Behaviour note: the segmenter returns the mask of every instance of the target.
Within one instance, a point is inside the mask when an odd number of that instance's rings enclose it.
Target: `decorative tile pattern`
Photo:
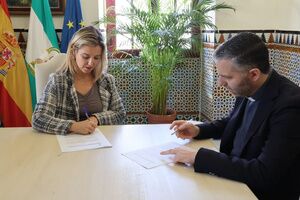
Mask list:
[[[216,69],[213,63],[212,57],[214,49],[212,48],[205,48],[204,53],[204,58],[203,79],[205,80],[202,86],[202,112],[203,116],[209,120],[219,119],[227,115],[233,106],[234,100],[234,96],[229,93],[225,88],[217,85],[218,76],[217,75]]]
[[[224,88],[217,85],[217,74],[216,69],[212,61],[212,55],[214,50],[214,46],[204,48],[203,70],[201,71],[201,64],[200,59],[188,59],[174,70],[173,77],[173,85],[169,95],[168,102],[169,107],[174,108],[178,113],[177,119],[188,119],[192,118],[196,120],[212,120],[221,118],[227,116],[234,104],[235,97]],[[123,60],[116,59],[109,62],[110,67],[109,71],[116,77],[116,83],[125,106],[127,113],[126,124],[143,123],[148,123],[144,111],[151,108],[151,97],[149,79],[149,74],[147,70],[147,66],[139,62],[129,64],[130,65],[138,65],[140,69],[129,73],[125,69],[119,66],[125,65]],[[299,48],[287,48],[287,44],[276,44],[269,46],[270,56],[270,63],[279,73],[284,75],[300,86],[300,52]],[[272,37],[272,34],[265,34],[266,39]],[[230,34],[225,34],[227,40]],[[127,59],[126,65],[128,65]],[[200,113],[202,114],[200,118]]]
[[[109,62],[109,67],[108,71],[116,77],[116,84],[119,91],[120,95],[123,100],[127,115],[125,123],[129,124],[140,123],[146,123],[147,121],[144,112],[150,109],[151,105],[151,98],[149,72],[146,65],[137,60],[133,61],[129,60],[111,59]],[[199,119],[200,111],[200,84],[201,74],[200,59],[196,58],[192,59],[186,59],[184,62],[177,66],[173,73],[172,84],[167,103],[169,107],[175,109],[178,114],[177,119]],[[133,68],[135,67],[139,68],[130,72],[129,73],[128,68]]]
[[[212,60],[213,49],[205,48],[204,51],[204,57],[203,55],[204,60],[203,77],[203,81],[201,85],[201,110],[205,117],[205,118],[212,119],[214,115],[213,110],[213,103],[214,97],[213,99],[214,89],[215,78],[214,75],[214,68]]]
[[[145,115],[143,114],[127,114],[126,118],[124,123],[127,124],[147,124],[147,119]]]
[[[298,52],[293,52],[285,50],[274,49],[270,49],[270,60],[271,64],[275,70],[289,79],[295,83],[300,86],[300,53]]]

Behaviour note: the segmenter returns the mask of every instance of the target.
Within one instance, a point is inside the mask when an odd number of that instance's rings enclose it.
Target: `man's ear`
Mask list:
[[[260,77],[261,75],[261,71],[257,68],[251,68],[253,69],[249,70],[248,74],[250,79],[253,81],[257,81]]]

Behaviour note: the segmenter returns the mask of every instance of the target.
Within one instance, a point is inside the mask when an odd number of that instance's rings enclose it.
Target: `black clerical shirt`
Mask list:
[[[256,112],[262,95],[265,91],[265,86],[268,81],[269,83],[269,80],[270,74],[268,78],[265,82],[255,93],[255,94],[250,97],[245,97],[248,98],[244,100],[248,101],[246,103],[242,121],[240,127],[237,129],[235,137],[233,143],[233,148],[231,152],[231,155],[240,157],[242,149],[245,144],[244,143],[248,133],[251,123],[252,122]]]

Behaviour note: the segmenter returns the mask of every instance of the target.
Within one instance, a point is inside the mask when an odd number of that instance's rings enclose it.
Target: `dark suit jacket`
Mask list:
[[[200,129],[200,135],[195,139],[210,138],[208,137],[221,138],[220,153],[203,148],[199,150],[196,156],[194,167],[196,172],[208,173],[234,180],[246,183],[259,199],[299,199],[300,191],[300,88],[296,85],[273,70],[269,80],[266,84],[263,95],[259,102],[257,110],[251,123],[247,135],[245,144],[240,150],[240,156],[231,156],[235,134],[241,122],[243,107],[245,103],[245,98],[237,97],[233,110],[229,116],[221,120],[216,120],[211,123],[199,125]]]

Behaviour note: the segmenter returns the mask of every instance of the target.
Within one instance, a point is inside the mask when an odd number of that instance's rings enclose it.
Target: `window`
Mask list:
[[[108,47],[109,51],[120,50],[128,50],[135,49],[139,48],[134,39],[130,34],[122,33],[124,34],[113,34],[114,30],[117,29],[118,31],[118,26],[119,24],[123,24],[125,23],[130,24],[131,22],[129,18],[125,16],[125,13],[129,13],[129,3],[133,3],[140,8],[142,8],[148,6],[146,5],[147,1],[143,0],[105,0],[106,8],[111,8],[107,10],[106,9],[107,14],[113,16],[115,16],[115,19],[116,25],[108,25],[107,28],[106,33],[108,40]],[[170,7],[170,1],[162,0],[161,3],[161,8],[162,10],[166,9]],[[178,5],[178,4],[183,2],[186,0],[172,0],[173,4],[173,6],[171,3],[171,7],[175,7],[174,2]],[[186,37],[190,37],[190,33],[187,33]],[[103,13],[102,8],[101,9],[100,13]],[[98,0],[101,1],[103,0]]]
[[[129,24],[132,22],[131,21],[128,17],[123,14],[125,14],[130,12],[129,9],[130,5],[129,2],[132,3],[140,8],[142,8],[146,6],[145,3],[147,2],[144,0],[116,0],[115,11],[116,9],[116,29],[119,30],[119,27],[120,23],[125,24]],[[130,34],[122,33],[124,34],[117,34],[116,37],[116,50],[125,50],[134,49],[138,48],[134,39]]]
[[[114,24],[107,25],[106,29],[107,43],[109,52],[113,52],[116,50],[131,50],[141,48],[136,43],[133,37],[129,34],[124,33],[120,34],[115,34],[115,30],[120,30],[119,25],[125,23],[130,25],[131,21],[125,14],[131,12],[129,11],[130,3],[133,3],[140,8],[147,7],[147,1],[143,0],[98,0],[101,1],[105,1],[105,6],[107,15],[114,19]],[[178,7],[176,8],[187,9],[183,6],[190,6],[190,4],[187,5],[188,0],[160,0],[161,5],[160,7],[162,11],[169,9],[167,8],[171,8]],[[187,38],[191,38],[192,34],[191,35],[192,30],[188,30],[184,37]],[[214,19],[214,11],[212,11],[208,14],[211,19]]]

